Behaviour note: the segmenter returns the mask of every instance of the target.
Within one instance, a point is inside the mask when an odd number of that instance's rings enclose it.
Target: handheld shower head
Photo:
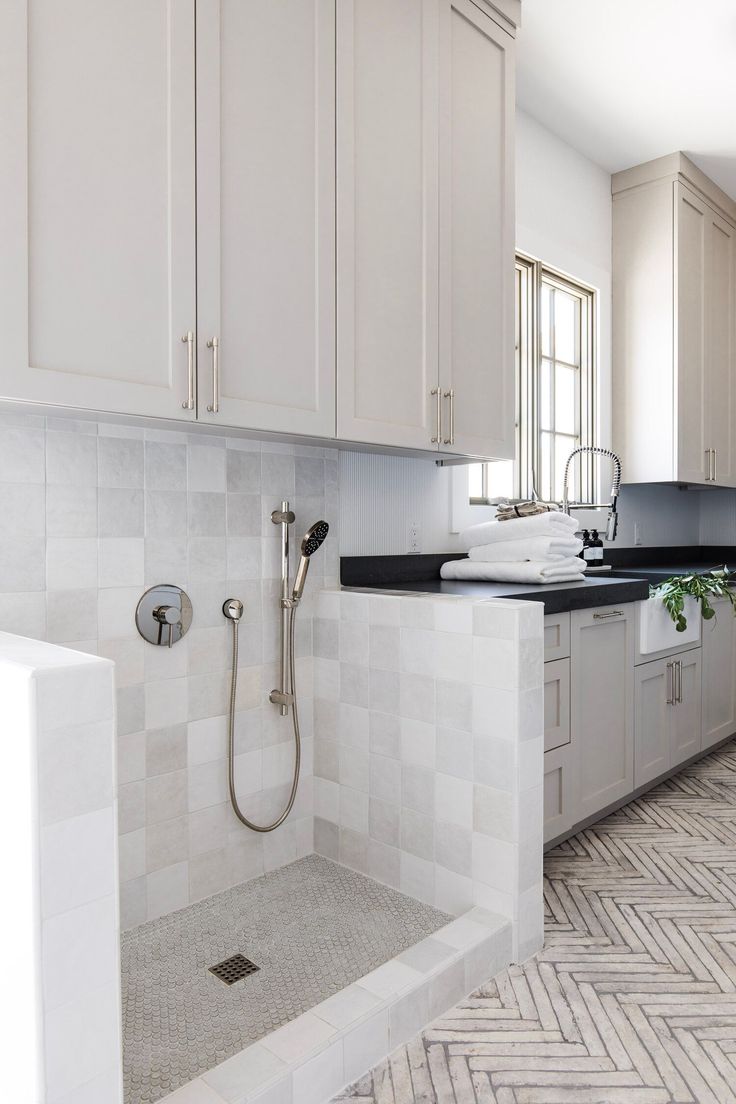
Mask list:
[[[301,556],[295,579],[292,595],[292,600],[297,602],[301,599],[305,584],[311,556],[317,551],[327,536],[330,527],[326,521],[320,520],[308,529],[301,543]]]

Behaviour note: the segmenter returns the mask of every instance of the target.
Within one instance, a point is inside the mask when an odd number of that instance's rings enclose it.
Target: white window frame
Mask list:
[[[533,483],[539,470],[538,382],[540,377],[541,356],[539,320],[542,287],[544,283],[581,296],[581,359],[578,437],[582,445],[594,444],[597,411],[598,375],[597,337],[596,330],[598,314],[597,289],[530,256],[519,253],[516,258],[516,298],[517,304],[515,341],[516,357],[516,463],[514,497],[531,498]],[[493,519],[497,508],[482,499],[471,500],[469,493],[469,465],[451,468],[450,493],[451,532],[458,532],[470,525]],[[587,500],[594,498],[594,462],[592,456],[578,459],[575,486],[581,486],[581,497]],[[484,477],[489,467],[484,464]]]

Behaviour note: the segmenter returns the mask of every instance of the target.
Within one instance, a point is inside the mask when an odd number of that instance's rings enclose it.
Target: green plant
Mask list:
[[[684,602],[686,597],[694,597],[700,604],[703,620],[711,620],[715,615],[715,611],[710,603],[710,598],[726,598],[730,601],[736,615],[736,595],[730,587],[730,572],[725,564],[723,568],[700,574],[691,574],[671,577],[656,586],[650,584],[650,596],[660,599],[676,626],[677,632],[683,632],[687,626],[687,621],[684,615]]]

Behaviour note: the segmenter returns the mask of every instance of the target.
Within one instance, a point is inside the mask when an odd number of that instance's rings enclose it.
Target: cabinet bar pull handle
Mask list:
[[[624,616],[624,611],[620,610],[613,610],[608,612],[602,613],[595,612],[592,617],[596,620],[603,620],[618,617]]]
[[[667,693],[666,704],[672,705],[675,704],[673,677],[673,662],[668,662],[666,666],[667,674]]]
[[[455,420],[454,401],[455,393],[453,387],[444,393],[444,397],[449,399],[449,405],[450,433],[449,437],[444,439],[444,444],[454,445],[455,441]]]
[[[442,436],[441,428],[442,412],[441,406],[442,394],[441,389],[438,387],[431,390],[430,395],[436,398],[436,423],[437,427],[436,432],[436,436],[431,437],[431,444],[440,443]]]
[[[713,467],[713,473],[712,477],[713,481],[717,481],[717,449],[712,449]]]
[[[207,412],[216,414],[219,413],[220,372],[219,365],[219,337],[213,336],[207,343],[207,348],[212,350],[213,391],[212,404],[207,406]]]
[[[194,360],[194,335],[191,330],[181,337],[181,341],[187,345],[188,386],[188,396],[186,401],[182,403],[182,408],[186,410],[194,410],[195,406],[195,402],[194,389],[195,385]]]
[[[707,459],[707,473],[705,477],[706,481],[711,481],[713,478],[713,450],[709,448],[705,450],[705,454]]]
[[[678,660],[675,664],[676,686],[675,697],[675,701],[679,704],[683,702],[682,685],[682,662]]]

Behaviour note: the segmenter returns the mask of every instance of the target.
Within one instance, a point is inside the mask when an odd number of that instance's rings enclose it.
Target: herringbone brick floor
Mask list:
[[[524,964],[504,971],[336,1099],[345,1104],[682,1104],[736,1104],[736,741],[731,743],[547,854],[545,865],[546,942],[543,951]]]

